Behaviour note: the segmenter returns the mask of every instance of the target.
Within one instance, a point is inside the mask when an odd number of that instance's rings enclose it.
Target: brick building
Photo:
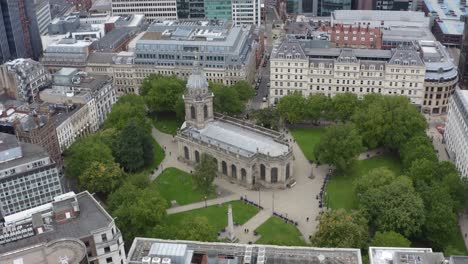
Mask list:
[[[344,25],[339,24],[332,26],[322,26],[320,30],[327,32],[330,38],[330,42],[333,47],[341,47],[364,48],[371,48],[380,49],[382,45],[382,33],[380,29],[376,27]]]

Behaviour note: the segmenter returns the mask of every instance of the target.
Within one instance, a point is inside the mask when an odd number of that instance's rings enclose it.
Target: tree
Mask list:
[[[132,118],[136,123],[137,121],[138,126],[144,128],[148,133],[151,129],[151,124],[147,117],[145,103],[142,96],[135,95],[131,94],[120,97],[119,101],[112,107],[112,110],[109,114],[104,124],[104,128],[113,128],[119,131],[125,127]]]
[[[245,104],[241,100],[236,90],[231,87],[227,87],[221,84],[215,84],[211,83],[210,87],[214,95],[213,103],[214,105],[214,111],[230,115],[240,114],[245,108]]]
[[[123,180],[125,176],[125,174],[122,170],[117,163],[113,162],[109,163],[105,163],[94,161],[90,165],[79,177],[80,186],[90,192],[95,192],[102,193],[106,195],[110,194],[119,187]]]
[[[112,155],[112,150],[100,140],[98,136],[93,135],[82,138],[80,138],[71,145],[65,152],[65,176],[77,179],[89,166],[93,162],[100,162],[105,164],[114,162],[114,159]]]
[[[251,115],[253,119],[254,119],[256,124],[270,129],[277,130],[278,130],[279,122],[280,117],[278,111],[274,108],[263,108],[265,109],[261,109],[254,111]]]
[[[181,226],[183,227],[176,233],[176,239],[184,240],[199,241],[217,241],[216,233],[213,231],[213,227],[209,223],[208,219],[205,217],[195,217],[193,218],[187,218],[183,220]]]
[[[423,202],[419,194],[415,192],[410,178],[405,176],[398,177],[389,184],[385,184],[381,186],[370,189],[358,196],[360,206],[368,215],[371,223],[375,226],[377,230],[384,231],[396,231],[408,237],[417,234],[421,229],[421,227],[424,222],[424,207]]]
[[[326,212],[320,217],[320,222],[317,231],[313,237],[312,242],[314,246],[322,247],[364,248],[369,238],[367,222],[365,218],[357,211],[353,211],[349,212],[343,209],[339,209]]]
[[[319,162],[322,164],[326,163],[335,166],[338,171],[343,171],[350,166],[358,154],[362,152],[363,148],[362,144],[362,140],[357,130],[352,123],[336,125],[329,127],[320,143],[315,147],[315,154]]]
[[[126,181],[116,190],[109,195],[106,203],[107,207],[107,208],[111,213],[118,209],[119,207],[124,206],[128,206],[138,199],[140,192],[139,188],[133,184],[129,181]]]
[[[402,159],[403,167],[409,169],[413,161],[424,158],[430,161],[436,162],[438,160],[431,142],[429,140],[424,134],[420,136],[416,136],[408,140],[408,142],[404,143],[400,150],[400,155]]]
[[[359,104],[359,101],[356,94],[351,93],[341,93],[343,94],[338,94],[333,97],[332,100],[332,109],[331,114],[334,120],[338,120],[344,122],[348,121],[351,117],[357,108]]]
[[[193,176],[194,182],[197,187],[198,188],[206,193],[207,193],[211,190],[213,181],[216,176],[217,171],[217,167],[213,157],[210,155],[205,153],[202,154],[200,162],[196,165],[195,170]]]
[[[236,91],[240,100],[245,103],[246,102],[252,98],[255,94],[255,91],[249,83],[245,81],[239,81],[230,87],[236,90]]]
[[[372,189],[380,187],[391,183],[395,180],[396,176],[392,171],[387,168],[383,167],[384,168],[377,168],[370,171],[366,174],[356,180],[354,184],[355,186],[355,193],[358,197],[363,194]]]
[[[306,99],[305,106],[306,106],[304,112],[305,118],[312,121],[312,122],[316,122],[325,117],[328,113],[331,107],[331,99],[323,94],[312,94]]]
[[[294,94],[287,95],[281,98],[277,104],[277,108],[281,118],[282,118],[290,123],[295,123],[303,120],[305,111],[306,103],[306,99],[299,93],[292,93]]]
[[[438,164],[437,163],[423,158],[424,159],[417,159],[411,163],[411,167],[407,170],[406,174],[411,178],[417,191],[420,192],[425,189],[429,186],[431,186],[431,183],[434,179]]]
[[[153,159],[153,146],[151,136],[133,120],[129,120],[131,121],[123,128],[115,145],[114,152],[117,162],[121,164],[127,172],[134,172],[151,163]]]
[[[175,106],[177,101],[181,98],[185,90],[186,85],[186,81],[174,76],[151,75],[143,81],[142,86],[140,92],[144,99],[149,109],[160,112],[163,111],[167,111],[176,112]]]
[[[378,247],[410,247],[411,243],[409,240],[402,235],[393,231],[383,232],[381,232],[377,231],[370,244],[371,246]]]
[[[167,203],[165,199],[163,199],[159,193],[153,189],[148,188],[141,191],[136,192],[136,194],[128,194],[134,198],[133,200],[127,199],[121,199],[126,202],[118,206],[112,213],[113,217],[115,217],[118,226],[123,233],[124,239],[127,242],[133,241],[134,236],[143,236],[150,232],[155,226],[163,223],[166,215],[166,209]]]

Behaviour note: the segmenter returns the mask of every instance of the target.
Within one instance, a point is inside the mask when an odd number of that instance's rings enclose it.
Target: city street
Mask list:
[[[263,98],[268,96],[269,90],[267,85],[270,81],[270,62],[268,59],[266,67],[263,67],[263,60],[258,69],[257,80],[260,75],[261,79],[261,82],[257,91],[257,95],[253,98],[248,107],[249,110],[252,110],[264,108],[268,106],[268,102],[263,102]],[[270,56],[273,46],[273,24],[280,22],[278,15],[273,7],[267,6],[267,15],[266,20],[262,27],[265,33],[265,56]]]

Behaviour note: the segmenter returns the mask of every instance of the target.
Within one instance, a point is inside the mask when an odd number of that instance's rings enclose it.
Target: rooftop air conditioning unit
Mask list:
[[[171,264],[171,259],[169,258],[163,258],[162,260],[162,264]]]
[[[143,257],[142,260],[142,264],[151,264],[151,257]]]
[[[244,259],[244,264],[250,264],[251,262],[251,256],[245,256]]]
[[[152,264],[160,264],[161,262],[161,258],[157,257],[153,257],[151,263]]]

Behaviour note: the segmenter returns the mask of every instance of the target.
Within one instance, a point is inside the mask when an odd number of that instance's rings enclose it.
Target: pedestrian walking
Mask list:
[[[309,222],[309,217],[308,218],[307,216],[306,221]]]

